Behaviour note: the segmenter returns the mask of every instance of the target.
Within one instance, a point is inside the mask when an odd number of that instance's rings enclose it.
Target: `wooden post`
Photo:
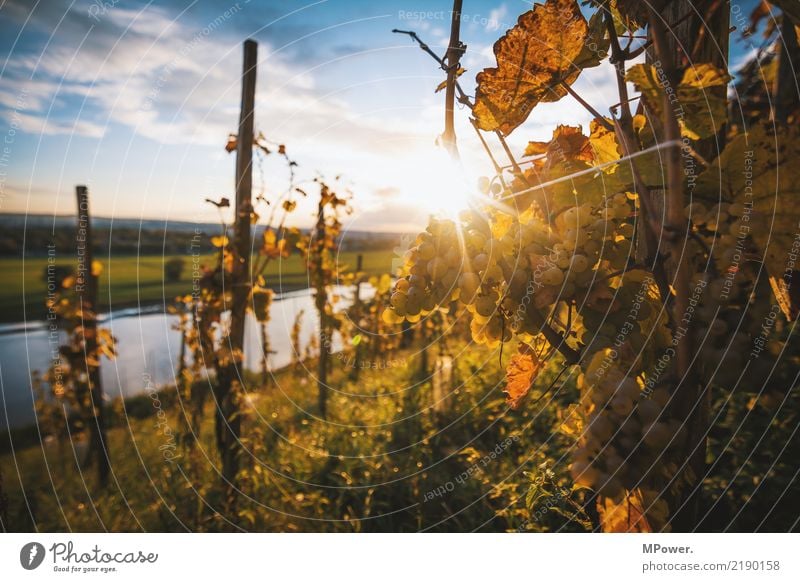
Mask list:
[[[186,366],[187,334],[188,318],[185,308],[184,307],[183,310],[179,315],[179,328],[181,339],[176,377],[177,375],[179,386],[185,374]]]
[[[97,277],[93,272],[92,235],[87,187],[79,184],[76,188],[78,215],[76,236],[78,264],[75,288],[78,299],[85,346],[85,363],[89,387],[89,393],[92,410],[89,425],[90,438],[88,450],[89,460],[93,457],[97,464],[98,480],[101,486],[107,485],[110,467],[106,445],[106,434],[103,392],[100,373],[97,337],[97,296],[98,284]]]
[[[229,334],[227,339],[229,351],[228,363],[222,368],[216,389],[217,410],[216,425],[217,444],[222,462],[222,475],[228,489],[229,506],[235,502],[235,481],[239,468],[241,422],[240,413],[240,400],[246,311],[251,289],[250,272],[252,197],[252,153],[254,134],[254,113],[257,61],[257,43],[249,39],[244,42],[241,107],[238,131],[236,170],[236,195],[233,245],[235,254],[230,283],[232,298]]]
[[[362,275],[363,267],[363,254],[359,253],[357,256],[356,275],[356,285],[354,301],[355,306],[360,310],[361,298],[360,292],[363,279]]]
[[[454,123],[454,113],[456,86],[458,74],[459,62],[462,52],[462,46],[460,40],[460,31],[462,4],[462,0],[454,0],[451,18],[451,31],[448,49],[446,54],[447,78],[445,93],[445,129],[442,135],[442,143],[453,158],[458,158],[458,153]]]
[[[359,329],[363,313],[363,307],[361,297],[361,288],[363,281],[363,254],[357,254],[354,302],[351,311],[352,319]],[[350,380],[355,381],[359,378],[362,356],[366,346],[364,338],[354,347],[352,360],[353,364],[348,375]],[[375,333],[370,340],[374,346],[378,343],[378,337]],[[376,316],[375,320],[377,325],[378,320]]]
[[[317,375],[318,391],[318,403],[319,413],[322,418],[327,418],[327,402],[329,389],[327,384],[328,370],[328,363],[331,346],[331,339],[329,335],[328,317],[326,311],[328,301],[327,292],[327,283],[324,272],[324,259],[326,231],[325,224],[325,195],[321,192],[318,207],[318,213],[314,236],[316,240],[311,243],[314,253],[313,259],[315,263],[314,267],[315,305],[318,312],[319,322],[319,351]]]

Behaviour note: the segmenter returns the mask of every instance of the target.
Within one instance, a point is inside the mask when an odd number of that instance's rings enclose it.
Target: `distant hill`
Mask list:
[[[195,233],[199,230],[199,252],[204,253],[213,251],[208,237],[219,232],[221,226],[217,223],[203,223],[126,218],[92,217],[95,252],[100,254],[127,255],[153,255],[190,253]],[[67,215],[56,216],[37,214],[2,214],[0,218],[0,257],[46,256],[48,245],[53,244],[64,252],[75,246],[76,217]],[[348,231],[342,242],[342,250],[380,249],[392,249],[398,244],[402,235],[395,233],[374,233],[366,231]],[[256,226],[255,235],[262,236],[264,226]]]

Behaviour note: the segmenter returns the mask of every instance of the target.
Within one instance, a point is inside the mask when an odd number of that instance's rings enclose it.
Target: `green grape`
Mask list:
[[[387,308],[382,312],[381,317],[383,322],[388,325],[394,325],[400,323],[402,319],[393,309]]]
[[[424,242],[418,246],[418,250],[419,256],[422,260],[427,261],[433,258],[436,254],[436,248],[433,243],[428,242]]]
[[[661,421],[657,421],[643,427],[644,439],[645,444],[650,447],[657,450],[661,450],[667,446],[673,433],[672,432],[667,424]]]
[[[488,266],[490,261],[489,256],[485,253],[481,253],[473,257],[472,263],[472,267],[477,271],[481,271],[485,270]]]
[[[459,278],[459,271],[453,268],[449,268],[446,272],[441,279],[441,284],[445,289],[450,290],[455,287]]]
[[[441,279],[444,276],[448,269],[448,265],[444,259],[436,257],[429,262],[427,266],[427,272],[430,276],[432,281],[436,281]]]
[[[405,307],[406,316],[414,316],[419,315],[422,307],[422,297],[416,297],[412,298],[410,294]]]
[[[470,272],[466,272],[461,275],[458,280],[462,300],[466,303],[471,303],[480,286],[480,278],[477,274]]]
[[[403,308],[406,306],[408,298],[406,294],[398,291],[392,294],[390,301],[391,305],[396,308]]]
[[[576,254],[571,258],[569,270],[577,274],[582,273],[588,269],[590,265],[589,259],[584,255],[580,254]]]
[[[593,417],[589,423],[589,429],[593,437],[603,442],[607,442],[613,434],[615,429],[610,420],[604,415],[600,414]]]
[[[485,282],[500,282],[503,278],[503,273],[501,268],[498,265],[494,264],[488,267],[483,271],[482,275]]]
[[[545,285],[555,286],[559,285],[563,282],[564,278],[564,274],[562,270],[556,267],[552,267],[541,273],[540,278],[541,283]]]
[[[633,224],[626,222],[619,225],[617,229],[618,234],[622,235],[626,238],[630,238],[633,237],[635,229]]]
[[[479,295],[475,302],[475,309],[477,313],[484,317],[489,317],[496,309],[496,301],[491,297],[487,295]]]
[[[661,407],[656,401],[649,399],[641,400],[637,403],[636,412],[644,424],[650,424],[656,421],[659,417],[662,411]]]
[[[740,203],[732,203],[728,208],[728,213],[732,216],[736,217],[740,217],[744,216],[745,212],[745,206]]]
[[[611,409],[617,414],[624,417],[632,412],[634,403],[632,399],[622,394],[617,394],[612,399],[610,403]]]

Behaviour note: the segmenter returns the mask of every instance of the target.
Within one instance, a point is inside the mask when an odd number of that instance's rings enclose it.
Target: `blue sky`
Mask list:
[[[5,142],[1,212],[73,213],[75,183],[86,183],[91,187],[93,210],[97,215],[206,221],[217,217],[203,200],[233,194],[233,158],[223,148],[228,133],[237,130],[242,40],[253,37],[260,43],[256,124],[272,141],[285,143],[299,164],[300,177],[344,174],[356,195],[350,228],[405,231],[423,225],[429,213],[459,197],[448,173],[439,171],[447,160],[434,143],[442,128],[443,94],[433,93],[444,73],[406,37],[390,34],[393,27],[414,30],[441,54],[448,36],[450,1],[234,1],[210,2],[179,0],[162,2],[46,0],[4,2],[0,8],[0,45],[4,57],[0,71],[0,130]],[[520,0],[465,0],[462,39],[467,43],[465,88],[471,92],[475,73],[494,62],[490,46],[531,4]],[[587,125],[590,116],[569,99],[537,108],[528,122],[516,132],[511,144],[521,150],[529,139],[545,139],[556,122]],[[606,66],[585,72],[574,87],[602,112],[616,100],[613,79]],[[457,127],[469,182],[490,169],[463,111]],[[285,187],[283,165],[269,159],[263,169],[267,192]],[[300,206],[295,220],[303,225],[311,223],[311,206]],[[262,188],[259,172],[255,174],[255,189]],[[745,49],[736,45],[734,59]]]

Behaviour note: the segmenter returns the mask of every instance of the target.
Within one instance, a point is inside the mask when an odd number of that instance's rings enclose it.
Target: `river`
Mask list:
[[[173,328],[178,319],[176,315],[150,311],[124,310],[100,315],[100,326],[110,329],[117,341],[118,355],[114,360],[102,359],[101,373],[104,392],[109,399],[134,396],[144,392],[148,381],[160,387],[174,384],[180,347],[180,333]],[[19,427],[35,422],[34,393],[31,377],[35,370],[43,374],[51,364],[51,352],[58,346],[51,345],[45,325],[39,322],[27,325],[15,324],[0,326],[0,428]],[[268,331],[270,347],[275,352],[269,355],[269,365],[274,370],[288,365],[292,359],[291,331],[299,312],[304,310],[300,337],[302,351],[318,330],[318,321],[311,290],[307,289],[277,296],[272,305]],[[258,322],[248,314],[245,339],[245,366],[252,370],[260,370],[263,361]],[[333,290],[341,299],[336,306],[340,309],[352,303],[352,290],[340,287]],[[332,350],[341,349],[340,338],[334,337]],[[367,299],[373,291],[362,285],[362,296]]]

